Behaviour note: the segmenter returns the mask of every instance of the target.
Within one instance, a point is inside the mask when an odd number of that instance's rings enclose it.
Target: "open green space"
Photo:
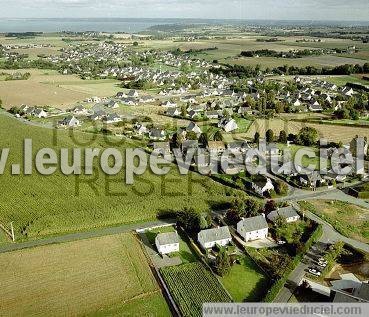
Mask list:
[[[231,268],[228,274],[220,278],[221,282],[225,288],[230,294],[235,302],[245,302],[243,301],[255,302],[260,301],[266,292],[267,280],[264,274],[260,270],[249,256],[243,256],[239,261],[239,263],[234,264]]]

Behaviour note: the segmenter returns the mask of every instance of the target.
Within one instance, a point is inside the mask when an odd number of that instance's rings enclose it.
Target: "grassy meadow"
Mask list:
[[[185,207],[193,207],[199,210],[205,210],[216,204],[229,201],[230,190],[206,177],[191,173],[187,175],[180,175],[176,166],[172,165],[169,173],[165,177],[154,175],[149,171],[136,178],[134,185],[126,185],[124,181],[125,177],[125,168],[116,176],[107,177],[98,166],[97,159],[95,174],[91,176],[67,176],[58,171],[52,175],[48,176],[39,175],[34,168],[32,175],[10,175],[11,164],[23,162],[22,156],[23,142],[24,138],[31,138],[33,142],[33,156],[40,148],[49,147],[56,149],[78,147],[65,130],[55,130],[31,126],[20,123],[15,119],[0,115],[0,148],[11,148],[9,158],[3,175],[1,175],[0,190],[2,194],[0,205],[0,223],[7,224],[13,221],[17,240],[32,239],[63,233],[128,223],[137,223],[155,219],[158,211],[165,210],[179,210]],[[87,143],[83,147],[103,149],[107,147],[114,147],[123,152],[127,148],[141,145],[132,141],[123,141],[125,143],[109,145],[102,135],[76,133],[75,138],[81,142]],[[53,132],[57,133],[57,145],[53,141]],[[97,137],[95,141],[88,143],[93,137]]]
[[[122,234],[47,246],[0,254],[0,264],[2,268],[0,275],[1,282],[0,295],[1,299],[0,312],[1,316],[71,316],[171,316],[169,309],[151,272],[137,239],[132,234]]]
[[[365,243],[369,243],[369,215],[368,210],[348,203],[337,201],[315,200],[314,201],[300,202],[300,206],[304,209],[309,211],[317,215],[329,223],[339,232],[343,235],[361,241]]]

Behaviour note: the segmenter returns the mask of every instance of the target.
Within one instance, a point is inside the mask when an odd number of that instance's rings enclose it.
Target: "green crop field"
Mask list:
[[[168,267],[160,269],[160,272],[164,279],[168,287],[171,294],[179,308],[183,316],[202,316],[202,304],[209,302],[232,302],[229,296],[217,279],[210,271],[206,270],[202,264],[195,262],[196,263],[183,264],[178,266]]]
[[[52,245],[0,254],[0,264],[2,268],[0,275],[1,282],[0,295],[1,300],[0,311],[0,316],[143,316],[170,316],[169,309],[151,272],[137,239],[132,234],[123,234]]]
[[[107,177],[101,170],[96,159],[95,174],[91,176],[82,175],[78,177],[74,175],[67,176],[58,171],[49,176],[39,175],[34,168],[32,175],[10,175],[11,164],[23,162],[22,150],[24,138],[32,138],[34,155],[40,148],[49,147],[56,149],[78,147],[65,130],[54,130],[26,125],[0,114],[0,148],[10,148],[8,163],[1,178],[0,187],[2,198],[0,202],[0,223],[6,224],[14,222],[17,241],[39,238],[44,236],[128,223],[137,223],[155,219],[159,210],[179,210],[185,207],[193,207],[200,211],[206,210],[214,204],[227,202],[231,199],[226,195],[230,190],[206,177],[191,173],[187,175],[180,175],[176,166],[172,165],[169,174],[165,176],[157,176],[148,171],[136,178],[134,185],[126,185],[124,181],[125,177],[125,167],[118,175]],[[96,140],[82,147],[97,148],[102,150],[107,147],[116,147],[123,153],[127,147],[135,147],[141,145],[128,140],[118,145],[114,143],[109,145],[102,135],[75,133],[75,138],[85,143],[95,136]],[[57,132],[57,145],[53,141],[53,132]]]

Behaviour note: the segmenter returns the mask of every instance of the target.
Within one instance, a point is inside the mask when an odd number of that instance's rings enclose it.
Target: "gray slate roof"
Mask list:
[[[242,220],[237,224],[237,228],[239,228],[239,224],[241,224],[241,228],[240,229],[241,233],[244,232],[249,232],[263,229],[268,228],[268,225],[263,215],[259,215],[259,216],[252,217]]]
[[[223,226],[223,227],[208,229],[200,231],[198,235],[198,240],[204,243],[209,242],[211,242],[226,239],[231,239],[231,234],[230,234],[228,226]]]
[[[179,243],[179,238],[177,232],[170,232],[166,233],[159,233],[156,237],[155,241],[160,245],[164,245],[171,244]]]
[[[299,216],[295,208],[291,206],[287,206],[279,209],[274,210],[269,213],[267,217],[270,221],[275,221],[278,217],[282,217],[283,219],[287,219],[287,218]]]

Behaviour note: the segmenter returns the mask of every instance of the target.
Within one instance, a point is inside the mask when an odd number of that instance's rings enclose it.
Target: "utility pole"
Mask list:
[[[13,222],[10,223],[11,231],[12,241],[15,242],[15,237],[13,225]]]

